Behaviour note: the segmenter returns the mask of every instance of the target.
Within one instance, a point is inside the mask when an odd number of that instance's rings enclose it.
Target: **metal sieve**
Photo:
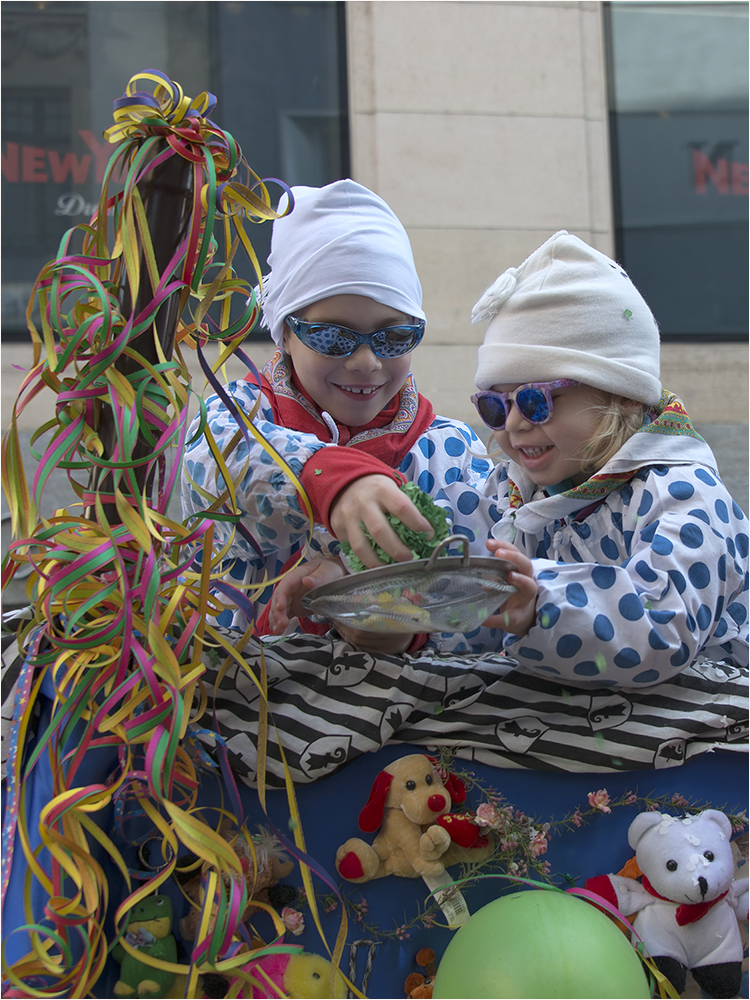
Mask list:
[[[442,541],[429,558],[385,566],[356,573],[312,590],[301,599],[304,606],[311,613],[364,631],[405,633],[434,632],[468,632],[478,627],[485,619],[499,610],[516,588],[507,582],[507,573],[515,569],[512,563],[501,559],[470,557],[468,539],[461,535],[453,535]],[[440,555],[451,544],[461,545],[463,550],[460,556]]]

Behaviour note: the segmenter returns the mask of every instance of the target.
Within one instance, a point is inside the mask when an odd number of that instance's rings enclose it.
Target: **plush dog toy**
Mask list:
[[[395,761],[377,775],[368,801],[360,813],[359,826],[364,833],[381,829],[371,846],[359,838],[350,838],[338,850],[335,863],[338,873],[349,881],[360,883],[391,874],[411,878],[441,875],[448,866],[464,861],[482,860],[492,852],[491,844],[469,814],[450,814],[451,805],[463,803],[466,796],[464,784],[453,775],[441,776],[433,759],[421,754],[413,754]]]
[[[733,880],[734,860],[730,840],[732,829],[726,814],[710,808],[698,814],[681,818],[655,812],[640,813],[629,827],[628,840],[642,875],[642,881],[618,875],[598,876],[587,881],[586,887],[617,907],[626,917],[635,914],[631,921],[657,966],[668,978],[679,993],[685,990],[688,969],[702,990],[711,997],[730,998],[738,994],[741,984],[743,950],[737,918],[748,920],[748,879]]]

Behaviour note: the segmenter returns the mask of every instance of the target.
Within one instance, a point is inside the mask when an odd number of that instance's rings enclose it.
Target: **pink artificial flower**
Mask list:
[[[546,853],[548,844],[546,836],[544,832],[532,828],[531,832],[533,836],[528,845],[530,855],[535,858],[545,853]]]
[[[301,935],[305,929],[304,924],[304,917],[302,913],[290,907],[283,907],[281,914],[281,918],[283,923],[287,930],[295,936]]]
[[[610,801],[610,797],[608,793],[605,789],[601,789],[596,792],[588,793],[588,801],[591,807],[605,813],[610,813],[611,811],[608,805]]]
[[[488,802],[484,802],[477,807],[475,821],[478,826],[483,827],[491,827],[498,830],[500,823],[500,816],[495,806]]]
[[[576,827],[580,828],[583,824],[583,819],[580,810],[576,809],[576,810],[572,817],[572,821]]]

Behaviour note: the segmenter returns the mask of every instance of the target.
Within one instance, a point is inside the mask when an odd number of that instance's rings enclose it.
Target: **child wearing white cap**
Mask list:
[[[229,606],[218,618],[220,624],[244,628],[251,617],[259,619],[258,632],[270,631],[263,613],[272,592],[269,586],[257,597],[258,583],[276,577],[297,559],[308,534],[308,523],[295,486],[257,441],[240,435],[234,406],[253,417],[256,428],[291,467],[310,499],[316,524],[311,555],[336,553],[338,541],[347,541],[366,566],[379,565],[362,527],[396,560],[412,557],[385,518],[391,512],[416,532],[433,530],[399,487],[408,480],[431,492],[441,481],[481,485],[491,468],[478,439],[469,426],[434,414],[430,402],[418,393],[410,369],[411,354],[422,338],[425,325],[421,290],[407,234],[399,220],[381,198],[353,180],[341,180],[321,188],[293,187],[294,209],[274,223],[268,274],[263,281],[262,314],[278,349],[263,370],[260,387],[253,379],[235,381],[207,401],[207,427],[220,449],[228,448],[227,469],[237,484],[236,498],[242,517],[227,557],[229,589],[219,583],[216,595]],[[187,447],[181,492],[185,517],[203,512],[226,487],[203,434]],[[230,529],[220,519],[215,526],[219,546],[227,541]],[[241,596],[256,587],[253,609]]]
[[[484,293],[472,312],[474,322],[489,321],[484,343],[479,350],[474,403],[508,459],[499,464],[487,484],[500,516],[490,528],[489,549],[518,567],[510,579],[519,588],[500,614],[484,623],[505,629],[503,646],[526,672],[568,683],[628,688],[656,684],[680,672],[699,657],[743,669],[748,664],[748,520],[721,483],[714,454],[693,427],[679,398],[662,390],[659,375],[659,331],[650,310],[621,267],[568,232],[558,232],[518,267],[509,269]],[[448,487],[455,505],[461,508],[462,487]]]

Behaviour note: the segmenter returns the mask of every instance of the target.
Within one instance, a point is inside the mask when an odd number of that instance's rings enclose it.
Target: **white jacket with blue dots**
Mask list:
[[[617,473],[639,469],[625,486],[609,494],[600,505],[581,516],[581,501],[561,495],[546,496],[538,491],[521,467],[512,462],[501,462],[487,482],[483,495],[451,485],[442,489],[453,509],[475,508],[468,525],[478,539],[488,530],[494,537],[510,541],[534,561],[534,572],[539,589],[535,624],[523,638],[504,633],[501,646],[529,673],[571,684],[633,688],[660,683],[681,671],[700,656],[744,668],[748,665],[748,519],[719,479],[714,455],[704,440],[684,435],[635,434],[600,472]],[[524,504],[512,510],[509,496],[511,478],[520,489]],[[433,636],[431,643],[439,648],[452,648],[452,636]]]

